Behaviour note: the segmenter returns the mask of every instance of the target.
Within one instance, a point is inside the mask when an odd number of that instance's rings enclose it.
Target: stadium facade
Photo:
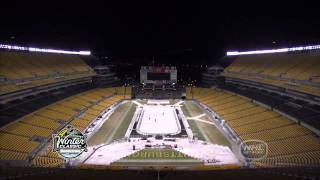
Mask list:
[[[1,85],[0,96],[1,107],[0,162],[2,167],[48,167],[61,168],[76,167],[82,169],[116,169],[127,170],[132,168],[139,169],[178,169],[199,170],[253,168],[319,168],[320,164],[319,122],[320,114],[320,54],[317,46],[290,48],[283,48],[279,50],[243,52],[230,52],[226,55],[236,56],[234,61],[225,68],[210,68],[203,74],[206,84],[202,87],[189,86],[185,87],[177,83],[177,67],[141,67],[141,83],[133,86],[122,83],[108,67],[91,67],[84,56],[90,56],[89,51],[73,51],[49,50],[16,46],[2,45],[0,53],[0,81]],[[75,159],[65,159],[53,150],[53,135],[68,127],[72,127],[82,132],[87,138],[88,149]],[[258,150],[264,154],[259,155]]]

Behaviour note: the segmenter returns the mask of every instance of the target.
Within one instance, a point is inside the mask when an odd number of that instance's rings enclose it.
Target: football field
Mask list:
[[[237,163],[237,159],[230,148],[230,143],[215,125],[206,112],[193,101],[170,101],[143,100],[136,100],[132,101],[126,101],[118,106],[110,116],[92,136],[88,142],[88,146],[93,148],[89,156],[86,157],[84,163],[88,164],[125,165],[123,164],[140,165],[160,164],[167,165],[197,165],[205,163],[224,164],[230,164]],[[200,141],[193,139],[191,135],[185,136],[179,135],[185,127],[192,132],[193,137],[197,137]],[[158,134],[165,135],[164,139],[155,139]],[[134,136],[127,136],[132,130],[137,132]],[[176,137],[169,137],[169,141],[165,139],[168,135]],[[123,139],[126,135],[127,139]],[[142,139],[147,136],[147,139]]]

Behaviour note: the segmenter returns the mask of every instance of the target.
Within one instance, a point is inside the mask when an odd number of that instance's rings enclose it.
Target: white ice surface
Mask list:
[[[140,125],[137,130],[144,134],[171,134],[178,133],[180,130],[178,123],[179,123],[175,115],[175,110],[172,106],[156,105],[147,105],[143,106],[144,113],[143,114]]]

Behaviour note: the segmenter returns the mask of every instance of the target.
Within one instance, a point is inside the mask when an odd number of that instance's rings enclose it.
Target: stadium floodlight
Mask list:
[[[278,53],[291,52],[296,51],[313,50],[320,49],[320,45],[314,45],[312,46],[304,46],[296,47],[286,48],[274,49],[264,50],[246,51],[241,52],[235,51],[229,51],[227,52],[227,56],[235,56],[244,55],[261,54]]]
[[[29,49],[27,47],[17,46],[13,46],[4,44],[0,44],[0,49],[4,49],[15,50],[23,50],[27,51]]]
[[[71,51],[63,50],[49,49],[45,49],[32,47],[28,47],[16,46],[4,44],[0,44],[0,49],[18,50],[24,51],[35,52],[55,53],[62,54],[66,54],[83,55],[91,55],[91,52],[89,51]]]

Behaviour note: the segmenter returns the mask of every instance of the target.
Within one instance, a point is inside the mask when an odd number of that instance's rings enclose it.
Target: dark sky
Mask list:
[[[154,1],[147,3],[130,3],[126,2],[110,3],[108,2],[96,4],[91,1],[81,2],[76,0],[73,4],[67,1],[42,1],[38,4],[27,1],[12,1],[1,5],[1,16],[0,42],[32,46],[75,50],[82,49],[90,49],[94,54],[115,57],[121,57],[130,61],[147,60],[154,55],[160,59],[179,59],[176,63],[182,63],[181,58],[189,62],[211,62],[224,55],[225,50],[243,50],[282,46],[291,46],[305,44],[320,44],[320,15],[318,6],[311,4],[307,6],[300,3],[295,5],[293,1],[288,4],[280,4],[276,2],[267,1],[257,3],[253,7],[248,4],[235,4],[231,2],[204,4],[187,3],[186,1],[162,3],[162,1]]]

